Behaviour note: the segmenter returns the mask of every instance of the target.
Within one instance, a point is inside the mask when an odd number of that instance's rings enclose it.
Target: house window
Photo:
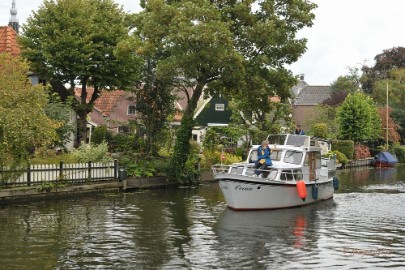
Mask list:
[[[130,105],[128,106],[127,115],[135,115],[136,113],[136,106],[132,105]]]
[[[225,109],[225,104],[215,104],[215,111],[224,111]]]

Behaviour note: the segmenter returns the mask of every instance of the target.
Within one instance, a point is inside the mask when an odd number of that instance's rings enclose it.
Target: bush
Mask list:
[[[108,146],[106,142],[104,142],[96,146],[89,144],[83,144],[77,149],[75,150],[70,154],[78,160],[78,162],[101,162],[105,163],[111,161],[112,161],[112,159],[108,152]]]
[[[332,150],[334,151],[338,151],[342,153],[349,159],[353,159],[354,151],[354,142],[351,140],[334,140],[332,143]]]
[[[349,160],[345,155],[346,154],[344,154],[339,151],[335,150],[336,151],[330,151],[328,154],[329,158],[330,157],[334,155],[336,155],[336,157],[337,163],[341,163],[343,166],[347,165],[347,164]]]
[[[326,124],[324,123],[317,123],[313,125],[312,124],[311,130],[311,134],[312,132],[313,136],[321,138],[327,138],[328,130],[328,128]]]
[[[140,162],[136,163],[136,162],[131,163],[126,166],[127,171],[127,175],[131,177],[152,177],[156,175],[156,171],[157,171],[154,165],[154,163],[145,161],[146,162]]]
[[[367,158],[371,156],[370,152],[369,147],[364,145],[358,144],[356,144],[354,152],[354,159],[362,159]]]
[[[405,146],[395,145],[397,146],[393,146],[393,153],[396,155],[398,162],[403,163],[405,162]]]
[[[76,156],[72,155],[73,154],[67,153],[58,154],[52,149],[48,149],[42,148],[37,150],[36,151],[34,157],[30,160],[30,164],[59,164],[60,162],[67,163],[78,163],[79,161]]]
[[[219,164],[221,163],[221,158],[222,152],[220,151],[213,151],[208,150],[204,151],[201,157],[201,169],[204,170],[210,170],[212,166],[212,165]],[[225,159],[222,161],[222,164],[229,165],[235,163],[241,162],[242,158],[239,156],[235,155],[231,153],[224,152]]]
[[[110,143],[110,151],[113,152],[131,152],[133,151],[144,152],[145,147],[145,143],[143,139],[144,138],[140,138],[134,134],[130,134],[120,133],[113,136]]]
[[[98,126],[93,130],[91,138],[91,142],[95,144],[99,144],[103,142],[110,142],[112,139],[113,135],[108,129],[106,126]]]

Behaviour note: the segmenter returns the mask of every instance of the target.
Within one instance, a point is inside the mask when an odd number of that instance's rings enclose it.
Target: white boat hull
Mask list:
[[[313,183],[306,184],[307,195],[305,200],[302,200],[298,195],[295,181],[290,182],[272,181],[251,180],[252,177],[235,177],[235,175],[229,174],[223,174],[220,176],[215,177],[219,180],[219,184],[229,208],[236,210],[255,210],[274,209],[296,207],[307,205],[318,201],[332,198],[334,193],[333,182],[333,177],[323,182],[317,181],[318,191],[318,198],[315,200],[312,195]]]

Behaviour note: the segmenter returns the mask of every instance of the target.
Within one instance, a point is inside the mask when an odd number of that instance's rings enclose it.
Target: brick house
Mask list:
[[[122,90],[115,90],[113,91],[102,91],[100,95],[94,104],[93,110],[89,114],[88,121],[89,137],[91,137],[91,133],[94,127],[102,125],[106,126],[112,133],[128,132],[128,122],[136,120],[136,104],[134,94],[130,92]],[[87,88],[88,95],[87,99],[90,100],[94,90],[93,88]],[[76,88],[75,93],[76,97],[80,97],[81,92],[81,88]]]
[[[315,116],[316,112],[316,106],[323,103],[326,99],[330,98],[332,91],[331,86],[314,86],[306,84],[302,87],[293,101],[293,118],[295,122],[300,124],[304,130],[308,130],[307,121]]]

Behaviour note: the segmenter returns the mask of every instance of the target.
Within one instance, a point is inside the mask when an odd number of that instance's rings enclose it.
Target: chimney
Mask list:
[[[299,75],[301,81],[304,81],[305,79],[305,73],[304,75],[303,73]]]

